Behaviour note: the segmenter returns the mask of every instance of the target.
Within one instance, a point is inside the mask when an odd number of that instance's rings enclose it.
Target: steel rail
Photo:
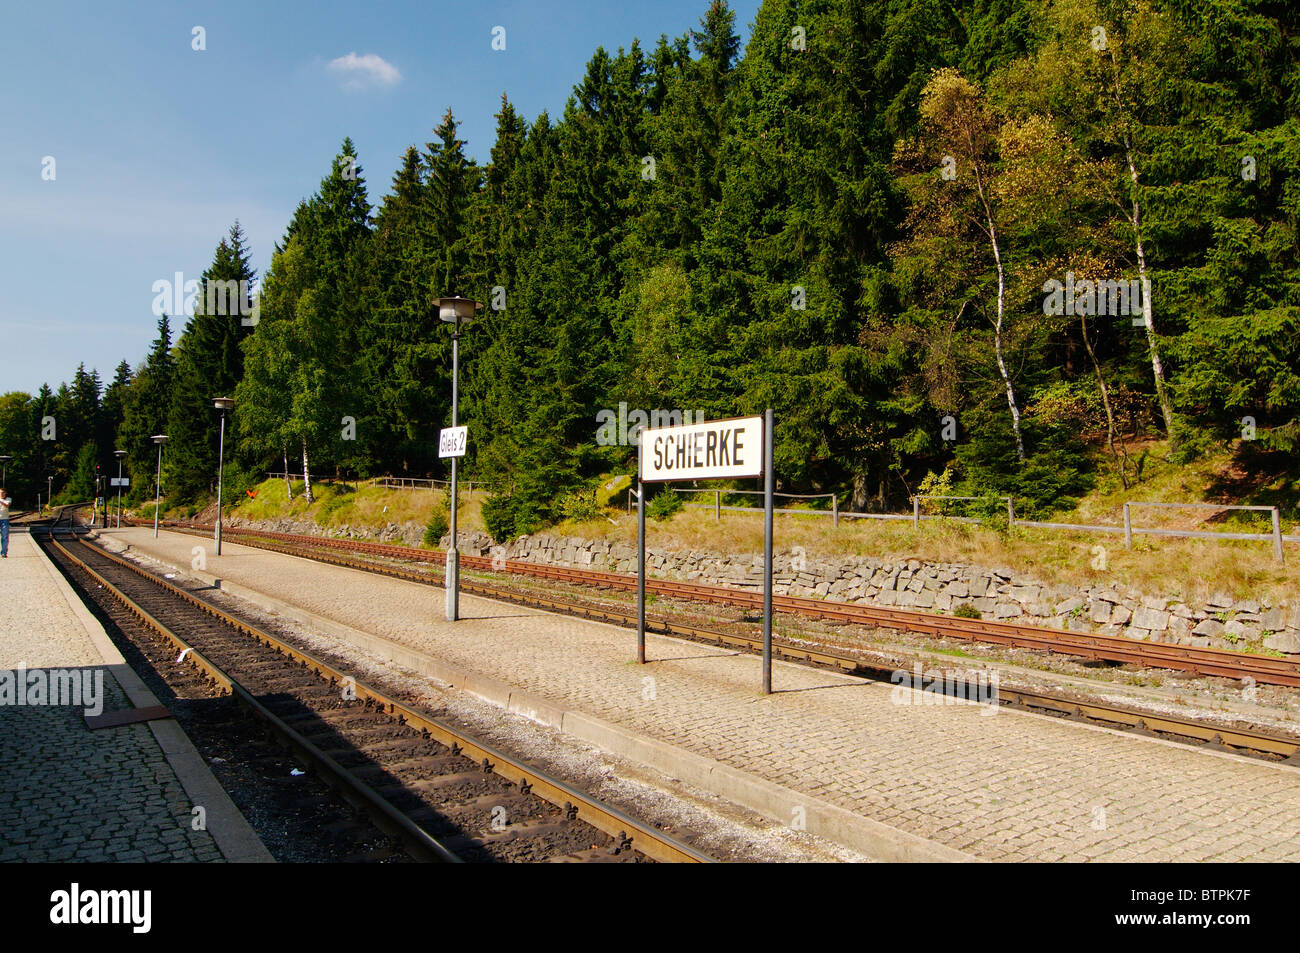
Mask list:
[[[1253,729],[1227,727],[1128,706],[1085,700],[999,683],[998,699],[1001,703],[1114,726],[1142,734],[1168,734],[1216,748],[1237,749],[1282,759],[1289,764],[1300,765],[1300,737]],[[626,627],[635,626],[635,614],[503,589],[462,578],[462,589],[489,598]],[[895,682],[898,668],[843,652],[773,639],[773,651],[783,660],[832,668],[862,677]],[[258,543],[259,548],[436,586],[441,582],[430,574],[400,567],[352,559],[329,552],[309,552],[320,542],[312,537],[293,537],[295,544]],[[761,649],[761,639],[651,617],[648,621],[652,631],[755,652]],[[963,679],[955,681],[957,692],[971,698]]]
[[[339,791],[349,803],[370,815],[377,827],[401,840],[414,859],[430,862],[459,863],[463,861],[399,810],[395,808],[366,784],[269,710],[251,693],[208,658],[51,536],[49,542],[71,562],[89,575],[132,614],[175,646],[205,674],[210,681],[263,721],[308,763],[329,786]],[[165,583],[159,583],[167,590],[182,597],[189,595]],[[213,615],[226,621],[234,621],[216,610]]]
[[[555,778],[508,755],[493,746],[401,702],[389,695],[366,685],[310,654],[287,643],[256,626],[228,613],[211,603],[163,580],[139,566],[95,546],[96,552],[311,669],[324,678],[340,683],[349,678],[358,698],[376,704],[405,724],[428,734],[457,753],[478,761],[486,768],[564,811],[569,818],[578,818],[649,858],[663,862],[711,862],[712,858]]]

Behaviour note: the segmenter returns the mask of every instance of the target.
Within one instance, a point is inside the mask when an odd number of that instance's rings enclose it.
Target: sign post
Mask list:
[[[458,492],[456,460],[465,455],[467,440],[467,426],[454,426],[440,430],[439,445],[439,458],[451,458],[450,511],[449,525],[450,545],[446,558],[444,586],[446,595],[445,617],[449,621],[458,621],[458,578],[457,513]],[[456,413],[453,396],[453,425]]]
[[[637,495],[637,512],[638,524],[637,539],[638,561],[637,610],[637,662],[643,664],[645,661],[645,585],[646,575],[644,563],[645,555],[645,485],[638,480]]]
[[[765,504],[764,525],[765,534],[764,547],[763,643],[763,694],[772,694],[771,668],[772,640],[773,539],[774,499],[773,433],[774,427],[773,412],[769,407],[764,414],[764,497]]]
[[[710,421],[703,423],[641,431],[639,435],[638,536],[638,663],[645,662],[645,492],[647,483],[709,479],[738,479],[765,476],[764,612],[763,692],[771,694],[772,551],[774,476],[773,469],[773,412],[769,409],[761,416]]]

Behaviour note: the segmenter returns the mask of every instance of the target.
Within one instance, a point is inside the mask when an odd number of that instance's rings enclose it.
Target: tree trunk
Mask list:
[[[1080,314],[1084,343],[1095,370],[1107,420],[1107,446],[1115,461],[1124,489],[1129,489],[1127,474],[1127,452],[1121,437],[1120,443],[1123,450],[1123,460],[1116,448],[1116,426],[1108,391],[1101,368],[1089,339],[1086,316]]]
[[[985,196],[981,178],[977,169],[975,173],[978,193],[986,215],[987,231],[994,255],[998,278],[997,315],[995,325],[995,352],[998,368],[1004,382],[1009,408],[1011,413],[1013,430],[1017,451],[1018,460],[1023,463],[1026,458],[1021,428],[1020,414],[1014,389],[1005,365],[1002,342],[1005,308],[1005,272],[990,206]]]
[[[283,474],[286,487],[287,500],[291,502],[293,498],[292,493],[291,483],[288,472],[287,455],[287,447],[282,446],[282,453],[284,468]]]
[[[1140,230],[1141,209],[1137,195],[1138,177],[1127,135],[1125,141],[1126,157],[1133,186],[1131,221],[1134,233],[1135,247],[1142,293],[1143,321],[1148,342],[1156,394],[1160,406],[1165,431],[1170,440],[1174,440],[1173,425],[1173,414],[1168,394],[1153,321],[1153,315],[1150,297],[1150,283],[1147,273],[1146,260]]]
[[[1133,151],[1131,136],[1127,130],[1123,133],[1122,140],[1132,189],[1129,221],[1133,231],[1143,301],[1142,305],[1143,317],[1153,372],[1154,384],[1166,434],[1172,445],[1174,440],[1172,407],[1169,398],[1154,325],[1144,248],[1141,236],[1141,209],[1138,196],[1139,178]],[[1118,65],[1112,57],[1115,105],[1118,111],[1124,112],[1119,83]]]
[[[302,439],[302,455],[304,482],[304,493],[306,500],[309,505],[314,502],[310,480],[307,443],[304,436]]]
[[[869,500],[866,475],[861,473],[854,473],[852,480],[852,490],[849,505],[850,512],[865,512]]]

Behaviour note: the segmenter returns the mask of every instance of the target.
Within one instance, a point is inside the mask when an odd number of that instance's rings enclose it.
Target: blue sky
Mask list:
[[[353,137],[373,203],[386,192],[405,146],[427,142],[447,106],[452,106],[471,155],[486,161],[503,91],[530,122],[542,109],[558,115],[597,45],[612,51],[638,38],[650,48],[662,32],[674,37],[697,25],[709,0],[661,0],[655,3],[604,3],[594,0],[525,2],[227,3],[144,2],[11,4],[0,37],[0,257],[4,294],[0,309],[0,393],[69,380],[78,362],[97,368],[106,384],[120,359],[137,365],[155,334],[152,284],[177,272],[196,279],[236,217],[248,235],[260,276],[298,201],[315,190],[344,136]],[[746,40],[760,0],[733,0],[739,34]],[[491,48],[496,26],[505,27],[505,51]],[[203,27],[205,50],[195,50],[194,27]],[[47,156],[54,159],[54,180],[42,179]]]

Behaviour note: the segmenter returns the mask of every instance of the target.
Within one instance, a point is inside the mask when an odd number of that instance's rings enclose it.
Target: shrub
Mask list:
[[[962,603],[955,607],[953,611],[953,615],[959,618],[978,619],[982,618],[982,613],[970,603]]]
[[[481,507],[481,514],[488,532],[496,543],[504,543],[514,535],[515,517],[514,497],[507,495],[495,495],[484,500]]]
[[[603,513],[592,494],[581,491],[564,496],[560,503],[559,509],[563,518],[575,522],[583,522],[598,519]]]
[[[423,545],[430,547],[435,547],[439,544],[442,537],[448,533],[450,528],[449,517],[449,512],[445,504],[437,504],[433,509],[426,524],[423,536]]]
[[[647,515],[657,521],[664,521],[670,518],[682,509],[683,505],[682,498],[671,489],[667,489],[657,495],[646,504]]]

